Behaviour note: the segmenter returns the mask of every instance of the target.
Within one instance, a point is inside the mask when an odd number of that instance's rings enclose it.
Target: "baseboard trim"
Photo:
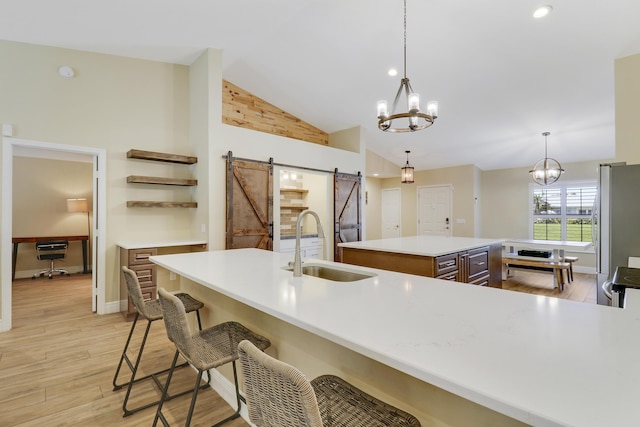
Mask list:
[[[210,384],[214,391],[220,395],[232,408],[236,409],[236,401],[235,388],[234,384],[230,381],[216,369],[209,370],[211,377]],[[246,405],[241,405],[240,416],[248,423],[253,426],[249,421],[248,412]]]
[[[122,302],[118,301],[113,302],[105,303],[104,310],[105,308],[104,314],[110,314],[117,313],[121,312]],[[126,306],[126,299],[125,301],[125,308]]]

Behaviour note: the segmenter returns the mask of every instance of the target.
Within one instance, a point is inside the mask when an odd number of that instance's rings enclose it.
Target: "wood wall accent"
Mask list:
[[[230,125],[305,141],[322,145],[328,146],[328,134],[317,128],[282,110],[258,97],[223,79],[222,110],[222,119],[223,123]]]

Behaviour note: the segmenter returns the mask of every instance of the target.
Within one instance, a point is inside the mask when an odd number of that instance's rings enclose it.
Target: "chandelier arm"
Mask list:
[[[400,85],[396,94],[391,111],[391,116],[393,116],[396,110],[397,105],[399,100],[401,96],[404,85],[404,80],[403,80]]]

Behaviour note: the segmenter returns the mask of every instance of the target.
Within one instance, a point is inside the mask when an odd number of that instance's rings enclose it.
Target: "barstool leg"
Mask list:
[[[235,359],[232,363],[233,369],[234,379],[236,394],[237,408],[234,414],[220,421],[211,427],[218,427],[223,424],[234,419],[238,418],[240,416],[241,404],[241,400],[246,402],[244,398],[240,395],[237,372],[236,364]]]
[[[160,419],[165,427],[170,426],[162,413],[162,408],[168,394],[168,391],[173,373],[174,372],[179,354],[179,350],[176,350],[172,363],[171,367],[169,371],[165,385],[162,391],[162,396],[159,403],[157,408],[155,417],[152,426],[155,427],[159,419]]]
[[[131,415],[136,412],[156,404],[156,402],[136,408],[132,410],[127,409],[127,405],[130,394],[133,386],[136,381],[136,376],[140,363],[152,321],[148,321],[136,360],[135,364],[132,369],[132,373],[127,389],[124,399],[122,409],[125,417]],[[153,374],[146,377],[141,378],[140,380],[145,379],[151,376],[155,381],[155,375]],[[129,362],[128,357],[127,358],[127,362]]]
[[[113,379],[113,391],[118,390],[129,384],[127,383],[117,384],[117,378],[121,369],[123,361],[126,360],[131,369],[131,365],[126,354],[134,331],[139,317],[139,313],[136,313],[126,342],[119,362]]]

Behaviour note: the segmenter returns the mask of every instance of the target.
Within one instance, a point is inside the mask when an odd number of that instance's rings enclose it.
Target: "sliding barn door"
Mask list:
[[[230,152],[227,161],[227,176],[226,181],[227,193],[226,249],[247,248],[256,248],[272,250],[273,204],[273,165],[249,161],[233,160]]]
[[[361,175],[341,174],[336,171],[334,181],[334,217],[335,225],[334,230],[335,234],[334,241],[334,261],[341,261],[341,252],[338,243],[360,241],[362,237],[361,234],[361,198],[360,194],[361,188]]]

